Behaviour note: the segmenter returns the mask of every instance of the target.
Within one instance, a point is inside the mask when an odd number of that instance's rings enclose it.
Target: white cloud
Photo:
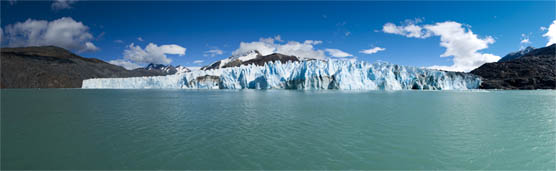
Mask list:
[[[94,45],[94,44],[90,42],[86,42],[85,44],[85,48],[81,50],[78,51],[79,53],[87,51],[97,51],[99,48]]]
[[[498,61],[500,57],[492,54],[480,53],[477,51],[488,48],[488,45],[495,42],[493,38],[489,36],[485,38],[481,39],[469,29],[464,28],[462,24],[456,22],[449,21],[443,22],[432,25],[426,25],[423,27],[433,34],[440,37],[440,45],[446,48],[446,51],[440,56],[443,57],[453,56],[453,65],[449,66],[433,66],[429,68],[456,71],[462,71],[466,72],[476,68],[485,63]]]
[[[548,30],[547,33],[544,34],[543,37],[547,37],[549,40],[547,44],[545,45],[547,46],[551,45],[555,43],[556,43],[556,20],[554,20],[552,24],[548,27],[549,28],[544,30]]]
[[[212,49],[204,52],[203,56],[208,56],[213,57],[218,55],[222,55],[223,53],[223,51],[217,48],[213,49]]]
[[[291,55],[303,58],[323,59],[326,58],[323,50],[317,50],[313,47],[323,42],[319,40],[307,40],[301,43],[296,41],[290,41],[284,44],[275,43],[276,38],[260,38],[259,41],[249,42],[241,42],[239,48],[232,52],[232,55],[240,55],[248,52],[252,50],[256,50],[263,55],[268,55],[274,53],[279,53],[287,55]]]
[[[137,40],[143,42],[144,40],[142,37],[138,37]]]
[[[124,58],[132,61],[138,63],[146,63],[165,64],[169,64],[172,60],[165,55],[169,54],[173,54],[182,56],[185,55],[186,49],[178,45],[173,44],[167,45],[163,45],[159,46],[150,42],[143,50],[139,45],[135,46],[132,42],[128,47],[128,49],[124,50]]]
[[[546,27],[542,26],[540,28],[541,31],[546,31],[548,29]]]
[[[307,40],[302,43],[295,41],[289,41],[288,43],[280,45],[277,45],[277,48],[276,53],[279,53],[287,55],[291,55],[303,58],[323,59],[326,58],[326,57],[323,50],[315,50],[313,45],[317,45],[322,43],[322,41],[308,40]]]
[[[306,40],[305,39],[304,44],[307,44],[316,45],[324,43],[320,40]]]
[[[413,22],[406,22],[406,24],[402,26],[403,25],[398,26],[392,23],[386,23],[383,27],[383,32],[392,34],[396,34],[401,35],[412,38],[426,38],[431,36],[431,33],[424,29],[420,26],[414,24],[416,23]]]
[[[280,35],[276,35],[274,38],[274,40],[278,41],[279,42],[283,42],[283,40],[282,40]]]
[[[386,23],[383,27],[383,31],[386,33],[396,34],[414,38],[426,38],[434,35],[440,37],[440,45],[446,48],[446,51],[440,57],[446,57],[453,56],[453,65],[449,66],[432,66],[429,68],[453,71],[464,71],[466,72],[478,67],[485,63],[498,61],[500,57],[492,54],[480,53],[477,51],[488,48],[488,45],[495,42],[493,38],[489,36],[481,39],[469,29],[468,25],[465,26],[459,23],[450,21],[437,23],[430,25],[425,25],[421,26],[415,24],[420,22],[419,20],[415,20],[415,22],[408,22],[403,26],[397,26],[391,23]]]
[[[232,52],[232,55],[239,55],[244,54],[252,50],[256,50],[260,52],[262,55],[266,55],[274,53],[276,50],[276,44],[274,44],[274,39],[270,38],[271,42],[266,39],[262,38],[261,37],[259,41],[251,42],[241,42],[239,48]]]
[[[365,49],[361,50],[360,53],[368,54],[372,54],[377,53],[377,52],[386,50],[385,48],[377,47],[373,47],[375,48]]]
[[[115,43],[125,43],[121,40],[114,40]]]
[[[116,59],[118,60],[110,60],[109,63],[112,64],[124,67],[125,69],[130,70],[138,68],[142,67],[141,66],[128,60],[120,59]]]
[[[325,50],[330,56],[334,57],[338,57],[340,58],[354,56],[350,54],[345,52],[338,49],[325,49]]]
[[[419,18],[409,19],[404,20],[405,23],[410,24],[417,24],[423,22],[424,18],[423,16],[423,18]]]
[[[526,34],[521,34],[521,39],[520,43],[521,45],[520,49],[524,49],[527,44],[531,44],[530,39],[529,41],[529,36]]]
[[[346,37],[351,35],[351,32],[347,31],[346,33],[345,31],[345,35]]]
[[[6,39],[8,46],[12,47],[29,46],[37,46],[52,45],[57,46],[71,50],[74,50],[80,52],[99,50],[91,41],[95,38],[89,32],[89,28],[81,22],[78,22],[69,17],[64,17],[59,19],[51,21],[27,19],[25,22],[19,22],[12,25],[7,25],[4,31],[5,33],[4,38]]]
[[[204,62],[203,60],[196,60],[192,62],[195,64],[200,64]]]
[[[54,1],[51,6],[52,9],[55,10],[69,9],[73,7],[70,6],[78,0],[54,0]]]

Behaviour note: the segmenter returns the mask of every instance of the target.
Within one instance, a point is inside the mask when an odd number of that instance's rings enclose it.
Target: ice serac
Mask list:
[[[407,89],[430,90],[455,90],[474,89],[479,87],[481,80],[476,75],[456,72],[450,72],[397,65],[386,63],[369,63],[360,61],[338,60],[321,61],[316,59],[311,61],[290,62],[282,63],[278,61],[266,63],[264,66],[250,65],[209,70],[200,70],[172,75],[149,77],[115,78],[88,79],[83,81],[83,88],[121,88],[125,89],[144,88],[168,88],[191,89],[332,89],[355,90],[402,90]]]

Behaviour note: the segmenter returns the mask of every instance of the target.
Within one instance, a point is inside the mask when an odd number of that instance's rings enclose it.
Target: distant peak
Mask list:
[[[174,67],[171,65],[157,64],[151,63],[149,64],[144,68],[148,70],[155,69],[160,69],[170,67]]]
[[[519,52],[525,52],[526,53],[530,51],[536,49],[534,47],[530,46],[529,46],[525,48],[520,50]]]
[[[535,48],[530,46],[529,46],[516,52],[512,52],[501,58],[498,62],[504,62],[519,58],[524,55],[536,49]]]
[[[517,52],[513,52],[516,53],[522,54],[522,55],[527,53],[535,49],[534,47],[530,46],[527,47]]]

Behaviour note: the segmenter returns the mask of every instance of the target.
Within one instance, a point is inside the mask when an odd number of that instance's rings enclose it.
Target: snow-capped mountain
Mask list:
[[[192,71],[188,68],[184,66],[179,65],[175,67],[171,65],[155,64],[152,63],[148,65],[143,69],[148,70],[152,70],[159,71],[163,73],[170,74],[174,74],[181,73],[190,72]]]
[[[508,61],[514,59],[516,59],[532,51],[533,50],[535,50],[536,49],[530,46],[528,46],[528,47],[522,50],[515,52],[510,53],[505,56],[498,61],[499,62],[503,62]]]
[[[276,53],[264,56],[256,50],[252,50],[242,54],[232,56],[228,58],[221,60],[215,62],[210,65],[201,68],[201,70],[222,69],[220,68],[236,67],[244,65],[254,64],[256,65],[263,66],[265,63],[273,61],[280,61],[283,63],[290,61],[300,61],[299,57],[294,56],[290,56]]]
[[[257,50],[253,50],[242,54],[232,56],[225,59],[220,60],[213,63],[207,66],[201,68],[201,70],[217,69],[222,68],[229,67],[233,65],[241,64],[241,63],[249,60],[254,59],[258,56],[262,56]]]
[[[176,71],[176,73],[183,73],[190,72],[192,71],[188,68],[184,66],[179,65],[175,67]]]
[[[177,72],[176,68],[171,65],[155,64],[151,63],[144,68],[147,70],[158,70],[164,73],[171,74],[175,74]]]
[[[479,77],[472,74],[434,70],[415,67],[409,67],[385,63],[376,63],[372,64],[360,61],[340,60],[330,60],[326,61],[316,60],[290,61],[284,62],[277,60],[268,62],[261,65],[254,63],[233,67],[205,70],[200,70],[184,73],[164,76],[150,77],[121,78],[89,79],[83,81],[83,88],[151,88],[214,89],[307,89],[382,90],[401,90],[405,89],[432,90],[451,90],[474,89],[479,87],[481,81]]]

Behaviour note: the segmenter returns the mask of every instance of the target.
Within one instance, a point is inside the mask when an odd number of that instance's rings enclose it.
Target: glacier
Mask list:
[[[478,88],[481,82],[479,77],[471,74],[456,72],[450,72],[416,67],[402,66],[383,62],[369,63],[363,61],[341,60],[304,60],[306,61],[280,63],[280,61],[268,62],[263,66],[251,65],[244,65],[236,67],[207,70],[199,70],[171,75],[163,76],[120,78],[101,78],[87,79],[83,81],[82,88],[97,89],[150,89],[154,88],[161,89],[165,88],[178,89],[302,89],[306,90],[319,89],[364,90],[407,90],[411,89],[424,90],[462,90]]]

